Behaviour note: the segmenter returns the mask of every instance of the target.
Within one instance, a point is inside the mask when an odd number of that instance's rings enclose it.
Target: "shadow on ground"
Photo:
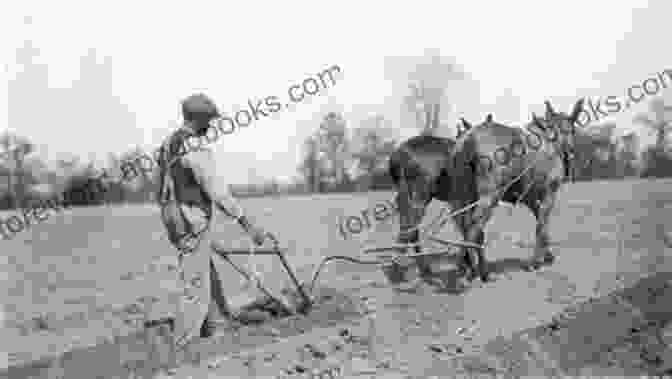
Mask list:
[[[633,286],[568,307],[547,324],[521,331],[508,338],[498,337],[486,344],[482,354],[463,357],[456,359],[464,372],[474,374],[480,372],[499,373],[516,376],[531,375],[657,375],[672,374],[672,353],[669,327],[672,316],[672,272],[657,273],[639,280]]]
[[[458,295],[463,293],[468,290],[472,286],[465,286],[461,278],[460,272],[456,269],[451,269],[447,270],[442,270],[422,277],[426,283],[435,287],[435,293],[440,294],[449,294]],[[499,276],[515,272],[525,271],[526,260],[515,258],[505,258],[492,261],[487,263],[487,268],[489,275],[489,280],[492,282],[497,281]],[[410,291],[400,290],[403,292],[408,292]],[[451,259],[454,263],[455,259]]]

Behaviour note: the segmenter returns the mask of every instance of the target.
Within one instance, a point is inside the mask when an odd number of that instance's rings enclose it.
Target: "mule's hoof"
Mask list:
[[[473,268],[469,268],[467,271],[466,275],[465,275],[467,279],[468,279],[470,283],[480,276],[480,274],[477,270]]]
[[[390,283],[394,285],[409,281],[407,280],[407,274],[408,268],[404,267],[401,265],[394,263],[382,266],[382,270],[385,276]]]
[[[543,257],[539,258],[534,258],[527,264],[528,268],[526,268],[526,271],[531,271],[540,269],[543,266],[551,265],[555,261],[555,257],[554,255],[550,253],[546,253]]]
[[[460,276],[470,283],[477,279],[479,276],[477,271],[472,269],[465,269]]]
[[[461,278],[464,278],[473,277],[473,271],[468,267],[463,266],[459,266],[457,270],[457,276]]]
[[[426,277],[424,278],[431,277],[434,275],[434,274],[431,268],[431,266],[422,266],[418,265],[418,274],[422,277]]]
[[[522,265],[523,270],[530,272],[538,270],[542,265],[542,262],[536,261],[531,261]]]
[[[464,291],[470,288],[471,284],[472,284],[470,280],[467,279],[469,278],[464,277],[460,277],[456,279],[455,284],[455,289],[459,291]]]
[[[468,270],[463,266],[458,266],[457,269],[457,274],[459,277],[463,277],[467,275]]]

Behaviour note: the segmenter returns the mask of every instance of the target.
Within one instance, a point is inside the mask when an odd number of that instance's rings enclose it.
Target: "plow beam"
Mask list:
[[[422,245],[419,243],[412,243],[410,244],[392,244],[384,246],[380,246],[368,247],[362,250],[365,254],[369,254],[378,252],[391,251],[396,251],[408,248],[416,247]],[[474,243],[463,241],[446,240],[433,237],[429,237],[429,240],[433,241],[445,246],[455,246],[469,248],[474,248],[483,249],[483,246]],[[407,256],[418,255],[416,254],[408,254]],[[425,254],[424,252],[419,254]]]

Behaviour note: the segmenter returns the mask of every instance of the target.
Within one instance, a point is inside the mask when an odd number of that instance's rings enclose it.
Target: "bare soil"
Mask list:
[[[672,271],[666,224],[672,204],[671,181],[584,182],[564,187],[551,223],[556,263],[533,273],[520,270],[520,261],[532,253],[534,218],[525,210],[499,208],[487,232],[488,246],[487,254],[494,280],[484,284],[476,281],[465,293],[451,287],[454,276],[449,258],[437,264],[440,280],[410,290],[391,287],[378,268],[336,262],[323,273],[321,284],[364,306],[359,311],[361,316],[337,326],[305,328],[285,337],[259,341],[258,345],[233,354],[237,346],[221,346],[222,355],[178,368],[173,377],[198,378],[249,377],[310,377],[309,372],[337,366],[342,377],[448,377],[480,372],[486,375],[535,373],[602,372],[645,373],[664,372],[670,360],[665,337],[667,322],[645,326],[587,353],[590,359],[559,359],[578,346],[576,340],[545,343],[543,329],[568,307],[600,299],[617,290],[636,286],[643,279]],[[16,360],[40,353],[38,347],[72,344],[75,334],[82,341],[133,328],[132,316],[146,303],[163,304],[177,291],[172,253],[161,231],[157,213],[151,207],[76,209],[36,226],[13,241],[3,241],[12,251],[4,267],[6,324],[0,341]],[[343,240],[337,230],[338,217],[350,215],[391,197],[391,193],[372,193],[352,196],[249,200],[244,203],[267,229],[277,234],[293,254],[288,258],[305,281],[321,258],[335,253],[358,256],[363,244],[392,242],[397,225],[396,218],[376,226],[376,230]],[[288,287],[287,279],[277,262],[264,262],[258,257],[266,282]],[[597,333],[604,325],[603,316],[580,328],[584,335],[616,334],[625,321]],[[236,246],[248,246],[243,236],[231,234],[232,225],[220,223],[220,232]],[[632,300],[627,303],[640,314],[649,305]],[[438,213],[439,204],[432,204],[427,220]],[[456,238],[449,225],[440,236]],[[241,284],[236,275],[231,275],[231,288]],[[539,359],[526,361],[525,350]],[[548,346],[566,346],[557,352]],[[78,235],[77,227],[89,233]]]

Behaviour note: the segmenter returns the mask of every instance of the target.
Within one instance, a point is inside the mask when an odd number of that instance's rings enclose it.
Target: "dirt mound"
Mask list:
[[[412,294],[395,293],[388,288],[370,287],[351,293],[362,302],[377,300],[376,312],[368,317],[363,317],[328,328],[316,328],[235,353],[220,353],[220,348],[214,348],[216,359],[180,366],[173,378],[186,378],[190,376],[226,374],[238,377],[254,377],[284,375],[289,377],[338,371],[342,377],[353,377],[366,374],[392,378],[417,377],[428,378],[455,375],[483,375],[500,377],[602,375],[659,375],[672,373],[672,329],[668,326],[672,318],[672,274],[655,274],[638,280],[630,287],[568,306],[560,305],[561,312],[554,312],[548,320],[530,328],[530,321],[523,318],[526,306],[498,308],[493,312],[494,301],[480,311],[468,299],[478,293],[490,292],[491,298],[504,298],[491,292],[512,293],[505,280],[490,288],[474,288],[462,297],[438,295],[422,290]],[[527,284],[534,275],[545,279],[548,275],[542,274],[520,274],[530,279],[517,281]],[[511,323],[511,330],[498,335],[497,330],[504,323]],[[247,334],[244,338],[254,338]]]
[[[570,306],[554,316],[550,322],[514,333],[511,337],[498,337],[488,342],[481,353],[458,359],[463,370],[472,373],[504,373],[515,376],[534,375],[562,375],[583,376],[626,375],[631,376],[672,374],[672,329],[669,325],[672,320],[672,273],[659,273],[639,280],[634,286],[607,295]]]
[[[127,377],[133,372],[143,375],[149,370],[162,366],[187,365],[191,362],[200,362],[214,355],[231,354],[255,347],[272,344],[307,332],[316,328],[327,327],[361,316],[361,308],[353,298],[340,291],[330,288],[318,288],[313,294],[315,305],[307,315],[281,315],[271,316],[269,320],[248,325],[234,324],[227,329],[217,331],[214,337],[206,339],[196,339],[177,352],[174,358],[169,357],[173,341],[169,333],[165,333],[165,323],[156,323],[162,331],[157,333],[139,328],[127,330],[122,334],[101,340],[95,334],[95,330],[88,330],[92,338],[91,343],[73,345],[60,336],[57,347],[39,335],[28,336],[33,342],[27,354],[10,354],[9,368],[5,371],[0,370],[0,377],[22,378],[35,377],[51,377],[55,374],[71,379],[101,377]],[[264,310],[254,306],[252,310],[263,312],[276,311],[276,307],[267,303]]]

